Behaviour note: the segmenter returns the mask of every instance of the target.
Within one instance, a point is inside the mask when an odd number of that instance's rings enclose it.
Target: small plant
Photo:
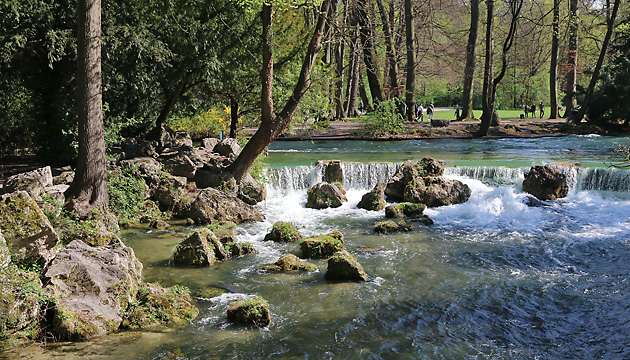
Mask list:
[[[132,166],[124,168],[116,174],[110,172],[108,182],[109,206],[109,211],[118,217],[119,224],[124,226],[129,224],[138,223],[142,214],[144,198],[147,187],[144,179],[138,175],[137,168]]]
[[[365,117],[366,124],[361,131],[360,134],[366,137],[380,137],[399,134],[403,132],[405,128],[405,122],[403,116],[399,110],[395,99],[391,99],[387,101],[380,102],[373,113]]]

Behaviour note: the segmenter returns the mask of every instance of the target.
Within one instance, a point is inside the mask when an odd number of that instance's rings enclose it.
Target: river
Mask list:
[[[443,140],[380,142],[351,141],[337,142],[276,142],[269,148],[268,199],[257,207],[267,216],[264,222],[240,225],[238,240],[252,242],[261,253],[231,260],[204,269],[179,269],[168,265],[175,246],[194,227],[178,226],[168,231],[150,231],[145,225],[123,231],[121,236],[144,264],[145,279],[169,286],[178,284],[197,289],[218,284],[232,291],[215,298],[197,298],[200,313],[190,326],[145,332],[120,333],[85,343],[50,345],[29,350],[23,357],[38,358],[159,359],[616,359],[630,359],[630,183],[627,171],[606,168],[603,164],[613,147],[627,144],[626,139],[591,136],[572,136],[564,138],[481,140]],[[376,235],[370,228],[384,213],[357,209],[361,196],[379,181],[387,180],[402,161],[426,156],[446,160],[448,177],[459,179],[472,187],[472,197],[464,204],[428,209],[424,212],[435,222],[432,226],[417,225],[412,232],[395,235]],[[271,263],[287,252],[299,255],[299,244],[281,244],[261,241],[275,221],[293,221],[304,236],[338,230],[344,234],[347,248],[355,255],[370,277],[366,283],[335,283],[324,280],[326,261],[314,261],[321,271],[305,274],[266,274],[255,270],[258,266]],[[584,167],[566,170],[571,186],[568,198],[552,202],[535,201],[521,190],[523,174],[531,165],[557,161],[579,163]],[[318,159],[339,159],[360,164],[344,164],[344,177],[349,201],[339,208],[322,210],[305,209],[306,189],[322,177]],[[269,300],[273,322],[265,329],[247,329],[228,324],[225,311],[231,301],[258,294]]]

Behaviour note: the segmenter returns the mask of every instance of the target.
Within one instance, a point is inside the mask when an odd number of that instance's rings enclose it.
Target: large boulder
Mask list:
[[[312,259],[329,257],[338,251],[345,250],[343,236],[340,232],[336,231],[329,234],[313,236],[305,239],[300,243],[301,253],[302,251],[302,257]]]
[[[11,249],[14,262],[30,265],[30,264],[37,263],[42,266],[48,263],[56,254],[56,248],[59,242],[59,238],[48,219],[32,198],[25,191],[19,191],[0,196],[0,228],[9,247]]]
[[[197,170],[195,174],[194,181],[197,187],[197,188],[204,189],[210,187],[223,191],[223,192],[232,196],[236,196],[238,192],[238,185],[235,179],[231,173],[225,170],[225,168],[218,166],[205,166],[202,168]]]
[[[249,221],[261,221],[265,218],[260,212],[250,205],[237,198],[229,196],[219,190],[212,188],[207,188],[202,190],[194,201],[190,205],[186,212],[187,216],[199,224],[205,224],[217,221],[232,221],[238,223]]]
[[[173,260],[175,266],[208,266],[222,260],[227,259],[230,255],[225,249],[223,245],[213,233],[208,229],[197,230],[187,238],[178,244],[174,253]]]
[[[173,176],[169,174],[163,173],[159,185],[153,192],[152,199],[158,203],[159,208],[163,211],[172,210],[175,208],[176,204],[180,202],[186,190],[187,183],[187,179],[184,177]]]
[[[404,192],[407,185],[412,179],[429,176],[436,177],[442,176],[444,172],[445,164],[443,161],[438,161],[428,157],[426,157],[419,161],[408,160],[400,167],[389,181],[384,191],[385,194],[390,201],[404,201]]]
[[[75,240],[61,250],[45,271],[45,293],[54,300],[52,333],[58,338],[75,341],[88,339],[118,329],[123,319],[123,313],[134,300],[142,278],[142,265],[136,257],[132,249],[128,247],[112,248],[92,247],[79,240]]]
[[[246,242],[231,242],[223,244],[224,248],[227,252],[230,257],[238,257],[243,256],[249,254],[255,254],[260,252],[250,243]]]
[[[534,196],[540,200],[554,200],[560,198],[566,197],[569,189],[567,183],[566,175],[551,167],[535,165],[531,168],[529,172],[526,172],[522,187],[524,191]]]
[[[293,242],[302,240],[302,236],[299,232],[296,227],[293,223],[289,222],[277,221],[273,226],[271,231],[266,235],[264,239],[265,241],[286,242]]]
[[[166,156],[164,159],[160,158],[165,170],[169,173],[175,176],[181,176],[191,180],[194,178],[197,167],[190,157],[184,154],[175,154],[171,156]]]
[[[142,157],[126,160],[122,160],[120,163],[121,167],[129,169],[136,177],[140,177],[144,178],[148,185],[153,188],[159,185],[161,181],[162,169],[162,165],[158,161],[151,157]]]
[[[330,280],[347,281],[365,281],[368,277],[360,263],[351,255],[345,250],[336,253],[328,259],[328,268],[325,277]]]
[[[428,207],[436,207],[466,202],[471,197],[471,189],[465,184],[457,180],[447,179],[443,177],[436,177],[429,176],[425,177],[412,179],[405,188],[403,195],[403,201],[408,202],[425,204]]]
[[[260,270],[274,272],[293,272],[298,271],[310,272],[318,270],[316,265],[301,260],[296,256],[292,254],[285,254],[277,260],[274,264],[266,265],[259,267]]]
[[[241,150],[240,145],[236,139],[232,138],[225,138],[215,145],[213,149],[214,152],[226,157],[235,157],[239,155]]]
[[[368,210],[375,211],[381,210],[387,206],[387,202],[385,200],[384,195],[385,183],[378,183],[371,191],[363,195],[361,200],[357,205],[357,207]]]
[[[237,227],[235,223],[230,221],[225,222],[216,222],[208,225],[207,228],[214,233],[214,234],[222,244],[224,244],[236,242],[237,232]]]
[[[264,186],[248,173],[247,173],[242,180],[238,187],[237,197],[245,202],[250,205],[254,205],[266,199],[266,190]]]
[[[231,304],[227,311],[227,315],[228,321],[239,325],[254,326],[259,328],[268,326],[271,320],[269,306],[266,300],[259,296],[255,296],[251,298],[237,301]]]
[[[167,324],[185,322],[190,321],[196,317],[199,311],[195,306],[189,291],[185,288],[180,287],[164,288],[157,284],[149,283],[141,284],[134,306],[129,311],[125,313],[124,319],[121,325],[122,329],[148,329],[161,324]]]
[[[216,138],[206,138],[202,139],[202,146],[206,149],[210,151],[214,151],[214,147],[218,144],[220,140]]]
[[[32,198],[39,199],[40,195],[44,192],[46,187],[53,186],[53,181],[52,172],[50,166],[46,166],[38,169],[27,172],[14,175],[8,178],[5,183],[3,188],[1,190],[5,193],[9,193],[17,191],[26,191]]]
[[[158,141],[151,141],[143,139],[135,138],[127,138],[122,144],[121,148],[122,152],[122,159],[131,159],[141,157],[157,157],[158,155],[156,149],[158,146]]]
[[[185,151],[192,151],[193,147],[193,143],[192,139],[187,131],[176,131],[173,137],[173,142],[170,146],[177,147],[178,147]]]
[[[39,325],[40,312],[42,304],[42,286],[38,273],[22,270],[14,266],[8,267],[0,267],[0,349],[13,345],[23,340],[32,339]]]
[[[324,172],[323,177],[323,181],[330,183],[338,183],[343,184],[343,171],[342,162],[339,160],[331,160],[323,163]]]
[[[345,195],[345,191],[334,184],[332,184],[325,182],[321,182],[308,189],[307,195],[308,194],[306,206],[308,208],[320,209],[340,207],[347,199]]]

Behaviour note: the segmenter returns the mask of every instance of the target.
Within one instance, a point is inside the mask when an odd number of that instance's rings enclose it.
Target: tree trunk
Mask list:
[[[407,107],[407,113],[406,115],[407,121],[411,122],[415,121],[416,114],[415,95],[415,59],[414,36],[414,20],[412,12],[412,0],[405,0],[404,4],[405,10],[405,22],[406,44],[407,57],[406,76],[406,95],[405,99]]]
[[[327,18],[332,0],[325,0],[322,4],[318,13],[318,18],[314,33],[308,47],[298,80],[291,96],[280,113],[275,115],[273,108],[272,90],[273,76],[273,53],[271,48],[273,32],[273,6],[265,3],[261,12],[263,29],[263,69],[261,73],[262,88],[261,93],[261,125],[236,159],[227,169],[239,183],[257,158],[271,142],[277,138],[291,121],[299,103],[311,83],[311,74],[318,54],[322,47],[322,39]]]
[[[369,112],[373,110],[368,98],[366,89],[362,79],[359,74],[358,83],[358,90],[359,96],[364,105],[364,111]],[[357,73],[359,73],[358,70]]]
[[[552,31],[552,46],[550,64],[550,119],[555,119],[559,117],[558,110],[558,95],[557,74],[558,66],[559,44],[559,9],[561,0],[554,0]]]
[[[479,136],[486,136],[490,128],[493,111],[492,91],[493,81],[493,49],[494,45],[493,40],[494,0],[487,0],[487,12],[486,35],[485,41],[486,45],[485,55],[483,88],[482,97],[482,112],[480,129],[477,134]]]
[[[466,65],[465,69],[462,102],[462,113],[459,119],[466,120],[474,120],[473,107],[473,92],[474,76],[476,61],[476,55],[478,31],[479,19],[479,12],[480,0],[471,0],[471,19],[468,42],[466,49]]]
[[[336,82],[335,88],[336,110],[336,119],[347,120],[347,113],[344,107],[344,90],[343,86],[344,78],[344,69],[345,47],[344,35],[340,33],[336,43],[335,52],[335,58],[336,64],[335,68]],[[346,19],[347,7],[345,3],[344,5],[341,22],[338,18],[336,13],[335,16],[335,21],[338,28],[345,28],[346,24]]]
[[[359,51],[360,46],[358,34],[358,26],[354,20],[351,20],[351,28],[356,31],[352,31],[350,60],[348,70],[348,77],[347,92],[345,108],[348,117],[354,117],[358,115],[357,106],[357,101],[359,89],[360,68],[359,59]]]
[[[396,51],[393,36],[391,29],[391,22],[394,20],[389,18],[382,0],[376,0],[383,25],[383,31],[385,36],[386,46],[386,54],[388,62],[388,72],[390,92],[390,97],[399,97],[397,76],[398,72],[398,64]]]
[[[229,137],[232,138],[236,138],[237,136],[237,131],[239,115],[239,107],[238,100],[235,95],[231,95],[230,98],[230,115],[231,119],[230,124],[230,132]]]
[[[590,102],[594,88],[599,78],[599,76],[612,35],[617,14],[620,4],[620,0],[615,0],[613,7],[612,13],[608,19],[607,30],[602,46],[599,57],[592,75],[584,100],[581,108],[574,120],[575,123],[580,123],[584,117],[590,103]]]
[[[576,108],[577,104],[576,92],[577,90],[577,73],[578,39],[578,0],[569,0],[570,9],[569,10],[569,34],[568,57],[568,72],[566,76],[566,85],[565,90],[564,105],[566,109],[565,116],[570,113],[571,109]]]
[[[87,218],[93,208],[106,212],[108,203],[106,163],[102,103],[101,54],[101,0],[78,0],[77,7],[78,22],[77,37],[77,103],[78,125],[78,140],[79,146],[76,173],[73,181],[66,193],[66,208],[75,211],[80,218]]]
[[[173,92],[169,93],[165,89],[166,95],[166,100],[164,105],[156,121],[156,125],[147,135],[147,139],[152,140],[157,140],[161,139],[161,133],[170,113],[174,107],[181,94],[189,81],[190,77],[186,77],[178,82]],[[166,144],[161,144],[159,145],[163,146]]]
[[[381,86],[378,78],[374,50],[372,39],[373,36],[367,13],[367,4],[366,0],[359,0],[358,5],[358,19],[360,27],[360,37],[363,48],[364,62],[366,66],[367,77],[373,104],[383,101],[382,87]]]

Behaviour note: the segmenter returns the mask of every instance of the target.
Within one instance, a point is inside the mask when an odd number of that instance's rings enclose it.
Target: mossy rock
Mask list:
[[[174,265],[179,266],[208,266],[213,264],[218,260],[215,254],[213,238],[218,242],[215,235],[209,229],[200,229],[202,230],[196,231],[187,238],[178,244],[173,257]]]
[[[208,229],[213,232],[220,242],[224,244],[231,243],[236,241],[237,231],[237,224],[231,221],[227,221],[225,222],[215,222],[208,225],[207,226]]]
[[[231,242],[223,245],[228,254],[233,257],[237,256],[241,256],[249,254],[255,254],[260,252],[250,243],[244,242]]]
[[[197,289],[191,294],[195,297],[207,299],[213,298],[229,292],[228,290],[220,287],[209,286],[199,289]]]
[[[269,240],[277,242],[293,242],[302,240],[302,236],[299,232],[296,227],[293,223],[289,222],[277,221],[273,226],[272,230],[265,236],[264,240],[267,241]]]
[[[259,296],[255,296],[251,298],[237,301],[231,304],[227,311],[227,319],[234,324],[259,327],[265,327],[269,325],[271,321],[269,306],[266,300]]]
[[[384,198],[385,183],[378,183],[371,191],[363,195],[361,200],[357,205],[357,207],[368,210],[375,211],[382,210],[387,204]]]
[[[165,324],[170,324],[190,321],[196,317],[199,311],[195,306],[189,290],[183,287],[177,286],[169,288],[164,288],[156,284],[146,283],[141,286],[139,290],[136,302],[130,306],[124,317],[121,328],[126,329],[146,329]]]
[[[405,220],[386,220],[377,222],[374,226],[374,231],[378,233],[389,234],[399,232],[406,232],[412,230],[412,225],[407,224]]]
[[[406,202],[404,203],[396,204],[385,207],[385,216],[388,218],[408,217],[411,218],[417,217],[423,214],[424,210],[426,209],[426,205],[422,204],[412,203]]]
[[[304,258],[325,258],[333,255],[334,253],[345,249],[342,233],[338,232],[334,232],[326,235],[318,235],[304,239],[301,243],[301,250]]]
[[[330,280],[351,281],[365,281],[368,277],[360,263],[351,255],[347,251],[343,250],[336,253],[328,260],[328,269],[325,277]]]
[[[39,315],[43,300],[42,284],[39,278],[39,274],[33,271],[29,271],[21,270],[13,266],[0,268],[0,349],[15,345],[24,341],[31,340],[38,334],[39,328]]]
[[[259,269],[264,271],[279,272],[293,272],[297,271],[310,272],[318,270],[317,266],[301,260],[296,256],[292,254],[285,254],[277,261],[273,264],[261,266]]]
[[[347,201],[343,187],[339,184],[333,184],[325,182],[321,182],[308,189],[307,194],[307,200],[306,207],[315,209],[334,208],[340,207],[343,203]]]

